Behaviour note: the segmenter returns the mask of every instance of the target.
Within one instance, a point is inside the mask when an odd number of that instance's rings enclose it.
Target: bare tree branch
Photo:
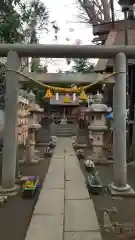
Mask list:
[[[110,2],[109,4],[108,0],[78,0],[78,2],[83,10],[84,10],[88,18],[87,22],[88,22],[94,25],[101,24],[99,23],[111,21],[110,12]]]
[[[109,22],[111,20],[110,15],[110,7],[108,1],[109,0],[101,0],[102,6],[103,6],[104,16],[104,20],[105,22]]]

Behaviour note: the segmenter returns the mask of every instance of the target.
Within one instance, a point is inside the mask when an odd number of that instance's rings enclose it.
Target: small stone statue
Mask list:
[[[45,148],[44,152],[44,156],[51,157],[52,155],[52,151],[50,147],[49,146]]]
[[[35,94],[31,91],[30,92],[27,97],[28,97],[29,102],[31,103],[29,104],[35,103],[36,98]]]
[[[62,118],[60,124],[67,124],[67,118]]]
[[[88,167],[89,171],[94,172],[95,170],[95,165],[92,160],[87,159],[87,160],[84,161],[84,163],[87,169]]]
[[[82,149],[78,149],[76,152],[76,154],[79,160],[80,159],[84,159],[84,151]]]

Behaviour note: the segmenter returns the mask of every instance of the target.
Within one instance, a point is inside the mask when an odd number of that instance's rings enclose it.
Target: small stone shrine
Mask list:
[[[107,161],[105,156],[104,155],[104,150],[103,152],[104,144],[104,135],[105,131],[108,131],[108,127],[106,125],[106,119],[105,115],[109,113],[112,110],[106,106],[106,105],[102,103],[103,98],[102,94],[98,93],[97,93],[94,98],[94,103],[90,105],[88,109],[86,110],[86,114],[89,116],[90,120],[90,124],[88,128],[92,135],[92,154],[89,158],[96,163],[103,163]]]

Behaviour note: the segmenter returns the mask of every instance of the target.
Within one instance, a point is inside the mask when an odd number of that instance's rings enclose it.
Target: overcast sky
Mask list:
[[[92,28],[90,25],[82,24],[84,23],[79,23],[79,21],[77,17],[78,13],[77,5],[75,0],[57,0],[59,1],[53,0],[44,0],[44,2],[47,7],[49,11],[50,18],[50,22],[56,20],[57,24],[60,28],[60,30],[58,36],[58,41],[54,40],[54,33],[51,28],[51,25],[50,27],[50,31],[48,34],[44,33],[40,33],[40,43],[47,44],[75,44],[77,39],[80,39],[83,44],[91,44],[91,42],[93,38],[92,32]],[[55,60],[55,63],[51,64],[49,64],[48,70],[52,72],[54,72],[58,69],[68,70],[69,66],[67,68],[66,61],[62,60]],[[116,9],[118,9],[118,6],[116,6]],[[68,37],[68,42],[67,40]]]

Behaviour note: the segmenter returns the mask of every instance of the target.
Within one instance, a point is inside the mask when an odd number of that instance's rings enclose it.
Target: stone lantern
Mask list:
[[[36,133],[41,127],[41,126],[38,122],[38,113],[42,111],[42,109],[38,108],[40,107],[36,105],[35,100],[35,96],[31,91],[28,96],[29,104],[29,110],[30,114],[28,128],[28,135],[27,148],[26,152],[27,163],[33,164],[37,164],[39,161],[39,156],[38,156],[35,154],[39,151],[36,151],[35,146],[36,145],[35,138]]]
[[[102,162],[100,163],[105,162],[106,158],[105,158],[103,149],[104,147],[104,134],[108,129],[108,127],[106,125],[106,119],[105,115],[111,111],[111,109],[109,108],[104,104],[102,102],[103,97],[102,94],[97,93],[95,96],[94,101],[94,103],[90,105],[87,111],[87,114],[89,114],[91,119],[90,120],[89,131],[91,131],[92,135],[92,155],[90,156],[90,160],[94,161],[95,163]]]

